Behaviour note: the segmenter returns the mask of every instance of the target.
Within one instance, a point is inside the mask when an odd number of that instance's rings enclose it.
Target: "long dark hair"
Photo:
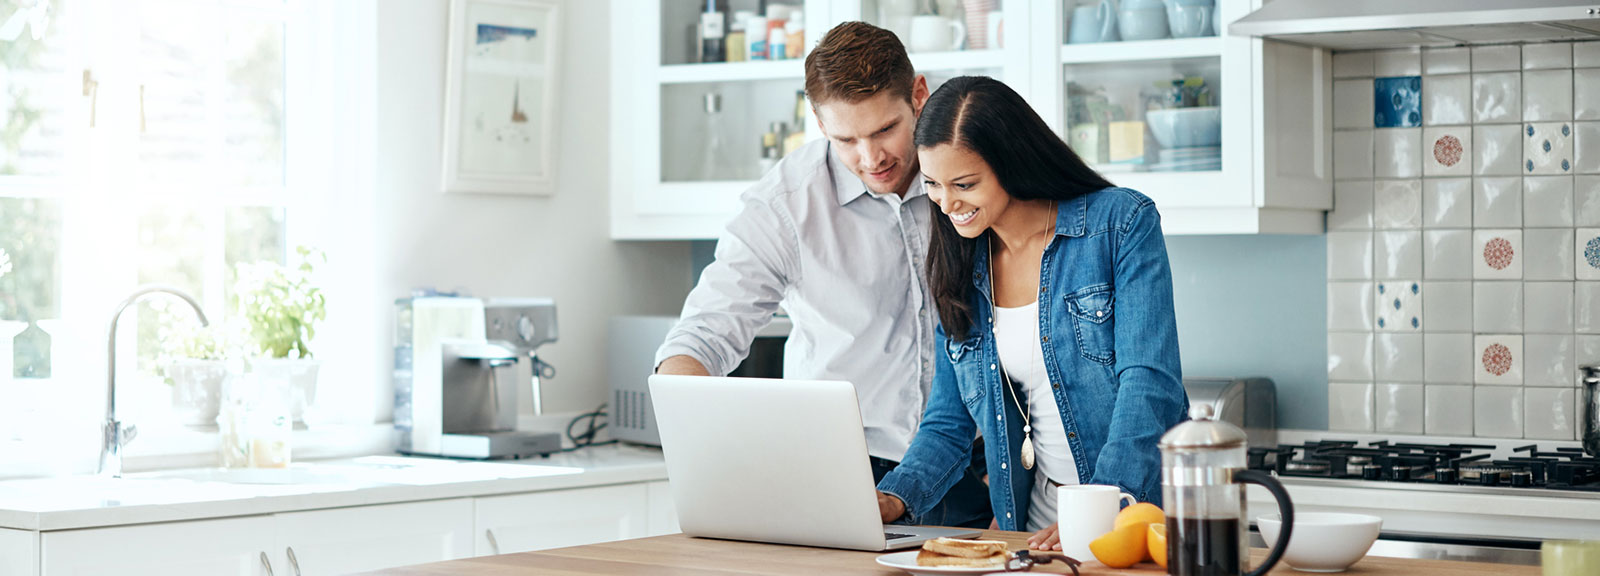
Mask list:
[[[1019,94],[1003,83],[988,77],[965,76],[949,80],[928,98],[916,126],[914,141],[918,149],[953,144],[973,151],[989,165],[1002,188],[1013,198],[1028,200],[1046,199],[1064,201],[1113,185],[1089,167],[1050,128]],[[928,263],[928,276],[935,305],[949,339],[965,340],[973,322],[969,297],[973,289],[971,275],[979,239],[961,238],[948,218],[934,217],[932,223]]]

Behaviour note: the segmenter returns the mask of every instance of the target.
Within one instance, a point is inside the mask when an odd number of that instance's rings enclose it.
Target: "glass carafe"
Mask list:
[[[1286,548],[1293,526],[1292,504],[1283,486],[1268,473],[1246,469],[1247,446],[1245,433],[1234,425],[1214,420],[1210,404],[1195,404],[1190,411],[1191,420],[1169,430],[1161,439],[1163,492],[1167,528],[1168,574],[1174,576],[1257,576],[1267,573],[1277,562]],[[1268,556],[1256,570],[1248,571],[1248,548],[1245,483],[1258,484],[1271,492],[1277,501],[1282,517],[1282,529]]]

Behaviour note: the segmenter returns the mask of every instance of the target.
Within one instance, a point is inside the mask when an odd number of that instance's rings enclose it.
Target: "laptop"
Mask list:
[[[882,525],[855,389],[849,382],[654,375],[648,380],[681,532],[700,537],[872,551],[912,548],[937,537],[972,538],[981,535],[978,530]]]

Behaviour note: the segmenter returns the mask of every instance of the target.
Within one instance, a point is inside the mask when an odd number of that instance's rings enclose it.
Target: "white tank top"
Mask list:
[[[1028,411],[1035,453],[1035,485],[1030,498],[1031,511],[1025,525],[1029,531],[1036,531],[1055,522],[1055,490],[1048,480],[1067,485],[1079,484],[1077,467],[1072,455],[1063,420],[1048,377],[1041,340],[1038,305],[1037,301],[1020,308],[994,308],[994,334],[998,356],[1007,375],[1021,393],[1020,400]],[[1010,392],[1002,391],[1010,402]]]

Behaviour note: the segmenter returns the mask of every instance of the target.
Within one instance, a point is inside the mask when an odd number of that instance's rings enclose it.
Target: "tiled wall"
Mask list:
[[[1578,365],[1600,361],[1600,42],[1339,53],[1335,55],[1335,208],[1328,216],[1328,408],[1330,429],[1384,433],[1573,440],[1577,425]]]

